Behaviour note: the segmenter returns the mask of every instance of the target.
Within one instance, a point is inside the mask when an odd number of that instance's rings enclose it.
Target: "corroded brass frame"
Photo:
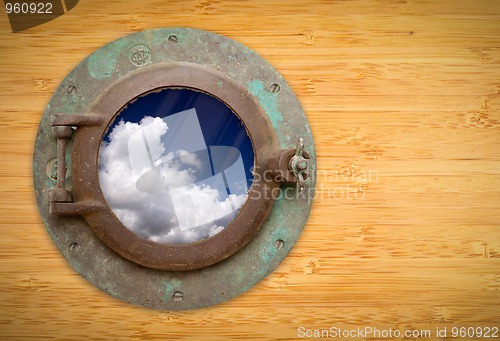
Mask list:
[[[269,119],[258,103],[248,91],[218,72],[193,63],[165,63],[142,68],[111,85],[95,102],[89,109],[85,119],[75,116],[60,114],[56,116],[52,124],[54,128],[65,126],[77,126],[72,149],[73,203],[66,200],[53,200],[50,213],[60,215],[79,214],[83,215],[93,230],[106,245],[124,257],[136,263],[155,269],[176,271],[191,270],[211,265],[230,256],[247,243],[258,231],[269,214],[273,204],[272,193],[280,184],[274,181],[269,181],[263,174],[268,168],[269,160],[281,152]],[[221,232],[207,239],[188,244],[161,244],[142,238],[123,225],[106,203],[99,184],[98,175],[98,153],[102,138],[114,118],[129,101],[149,92],[168,87],[190,88],[207,93],[225,102],[243,122],[251,139],[255,154],[254,181],[247,200],[234,220]],[[87,117],[95,117],[91,121]]]
[[[117,40],[95,51],[73,69],[57,88],[42,117],[36,139],[33,168],[35,194],[42,219],[49,234],[60,252],[74,269],[96,287],[121,300],[151,308],[166,310],[183,310],[211,306],[228,300],[248,290],[268,275],[281,263],[297,241],[308,218],[314,196],[316,163],[313,138],[302,107],[283,77],[268,63],[253,51],[233,40],[210,32],[187,28],[163,28],[133,34]],[[251,197],[236,219],[240,223],[229,226],[219,240],[209,239],[183,247],[161,247],[134,236],[117,220],[105,201],[97,182],[98,147],[107,126],[126,103],[138,96],[167,86],[184,87],[209,93],[226,103],[244,122],[254,147],[256,176],[249,193]],[[299,171],[304,179],[303,164],[308,164],[308,185],[302,192],[292,183],[296,180],[291,170]],[[291,157],[298,157],[296,150],[297,141],[302,141],[306,151],[295,165],[289,161]]]

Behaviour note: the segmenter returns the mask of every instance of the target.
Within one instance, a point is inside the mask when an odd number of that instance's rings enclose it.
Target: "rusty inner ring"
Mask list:
[[[75,202],[95,202],[102,203],[101,209],[83,213],[84,217],[98,237],[109,247],[122,256],[133,262],[154,269],[177,271],[199,269],[216,263],[232,255],[245,245],[259,230],[271,211],[274,201],[271,194],[279,187],[278,183],[266,180],[263,174],[269,167],[270,161],[279,149],[277,139],[268,117],[260,105],[247,90],[229,78],[214,70],[197,64],[176,62],[143,67],[110,85],[92,105],[86,114],[103,117],[103,124],[79,127],[75,135],[72,154],[73,190]],[[108,126],[128,102],[149,92],[169,87],[189,88],[207,93],[224,102],[242,121],[252,142],[255,157],[254,172],[254,180],[247,199],[236,218],[223,230],[210,238],[188,244],[162,244],[150,241],[140,237],[123,225],[107,204],[100,187],[98,176],[98,156],[100,144]]]

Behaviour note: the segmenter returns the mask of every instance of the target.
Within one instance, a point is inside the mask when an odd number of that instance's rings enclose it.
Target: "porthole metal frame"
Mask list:
[[[296,242],[308,217],[314,194],[316,164],[312,137],[304,112],[289,86],[274,68],[251,50],[228,38],[201,30],[181,28],[167,28],[136,33],[113,42],[96,51],[79,64],[62,82],[47,107],[42,119],[37,137],[34,158],[34,178],[37,201],[48,232],[63,255],[76,271],[100,289],[122,300],[156,309],[181,310],[208,306],[225,301],[246,291],[273,271],[282,261]],[[147,241],[135,235],[121,224],[106,205],[98,184],[97,167],[99,144],[108,124],[126,103],[139,96],[166,87],[185,87],[208,93],[225,102],[244,122],[254,147],[257,179],[250,190],[249,199],[233,222],[218,235],[192,244],[164,245]],[[294,185],[302,173],[297,174],[297,165],[306,166],[310,175],[304,192]],[[258,195],[263,200],[252,200],[252,195]],[[295,142],[300,138],[301,143],[295,149]],[[293,184],[281,188],[282,183]],[[301,151],[303,142],[307,151]]]

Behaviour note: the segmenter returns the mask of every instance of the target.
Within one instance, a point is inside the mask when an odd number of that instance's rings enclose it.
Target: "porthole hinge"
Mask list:
[[[74,131],[73,127],[102,124],[103,120],[100,116],[94,115],[76,115],[60,114],[53,117],[51,132],[53,138],[57,141],[57,160],[56,187],[52,189],[49,195],[50,204],[49,209],[49,213],[57,215],[79,215],[99,208],[102,204],[95,202],[73,202],[72,193],[66,187],[66,169],[67,165],[66,158],[66,153],[68,141],[72,139]]]
[[[102,116],[95,114],[86,115],[76,114],[55,114],[52,121],[52,127],[63,126],[73,127],[88,126],[94,126],[102,124],[104,122],[104,118]]]
[[[104,207],[101,203],[92,201],[74,202],[59,202],[51,201],[49,210],[50,214],[59,215],[81,215],[92,212],[100,210]]]

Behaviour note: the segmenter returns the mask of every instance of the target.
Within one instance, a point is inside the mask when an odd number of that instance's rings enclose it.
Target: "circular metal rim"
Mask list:
[[[268,117],[248,91],[220,73],[193,63],[162,63],[144,67],[116,81],[95,101],[86,114],[104,118],[100,125],[83,126],[77,129],[74,139],[72,156],[73,190],[75,201],[99,203],[100,209],[83,214],[90,226],[106,245],[124,257],[134,262],[147,267],[161,270],[180,271],[197,269],[214,264],[232,255],[247,243],[259,230],[272,208],[273,202],[271,192],[280,185],[272,181],[267,181],[263,174],[267,167],[268,161],[279,148],[275,135]],[[168,87],[190,88],[204,92],[217,98],[226,104],[241,120],[246,128],[253,145],[255,158],[254,169],[254,180],[247,199],[234,220],[222,231],[210,238],[188,244],[161,244],[142,238],[123,225],[107,204],[100,186],[98,176],[98,153],[103,135],[120,110],[132,100],[149,92]]]
[[[79,64],[60,84],[49,103],[41,120],[36,140],[33,168],[35,194],[43,222],[50,236],[63,256],[74,269],[92,284],[106,293],[123,301],[154,309],[167,310],[184,310],[206,307],[224,302],[245,292],[272,272],[283,260],[295,244],[308,218],[314,196],[316,164],[313,138],[303,110],[293,92],[281,75],[268,63],[253,51],[233,40],[210,32],[186,28],[164,28],[136,33],[112,42],[96,51]],[[272,212],[258,233],[241,249],[230,257],[209,267],[185,272],[160,271],[140,266],[125,259],[104,245],[91,229],[83,218],[75,217],[62,218],[48,214],[49,210],[48,199],[50,190],[56,183],[49,169],[56,157],[55,144],[50,134],[51,118],[58,111],[76,115],[89,107],[92,99],[98,96],[114,79],[134,71],[138,66],[132,65],[128,58],[129,48],[139,44],[147,46],[151,51],[150,63],[186,61],[199,64],[219,71],[238,83],[245,85],[263,108],[271,122],[281,149],[294,146],[296,137],[303,137],[307,150],[311,156],[309,164],[311,178],[305,195],[289,199],[282,196],[276,199]],[[70,184],[73,176],[69,164],[67,179]],[[82,87],[86,83],[93,86]]]

